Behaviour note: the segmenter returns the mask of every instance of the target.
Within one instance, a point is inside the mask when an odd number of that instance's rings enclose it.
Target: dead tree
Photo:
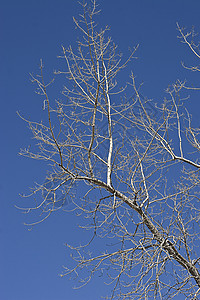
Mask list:
[[[67,198],[71,196],[74,207],[88,223],[81,226],[92,231],[91,240],[84,246],[68,246],[74,253],[74,268],[65,270],[63,275],[74,274],[78,281],[84,274],[85,278],[81,280],[80,285],[86,284],[95,273],[101,273],[106,281],[111,284],[112,291],[108,299],[172,299],[181,294],[186,299],[197,299],[200,293],[199,252],[199,222],[200,218],[199,203],[199,178],[200,164],[198,158],[200,143],[198,139],[199,129],[193,128],[190,114],[185,108],[184,92],[188,88],[185,82],[178,81],[166,91],[166,98],[157,105],[143,97],[132,72],[128,85],[121,88],[116,80],[119,72],[134,58],[135,48],[125,62],[108,34],[108,28],[98,31],[94,19],[98,11],[94,0],[92,6],[83,5],[83,13],[79,21],[74,18],[75,24],[82,34],[82,39],[78,41],[77,49],[62,47],[63,53],[60,57],[63,61],[63,69],[56,72],[56,78],[64,75],[66,83],[63,90],[63,100],[54,100],[49,96],[48,87],[43,74],[43,63],[40,67],[41,71],[40,76],[32,76],[32,80],[37,86],[37,90],[41,97],[47,117],[43,122],[27,121],[39,148],[37,152],[26,149],[21,151],[21,155],[40,160],[44,160],[52,166],[43,185],[36,186],[32,193],[34,197],[38,192],[44,197],[32,207],[28,207],[28,211],[42,210],[42,219],[35,221],[38,223],[50,216],[52,212],[63,207]],[[198,45],[194,43],[192,34],[187,34],[178,26],[181,40],[188,45],[195,55],[200,58]],[[102,250],[98,248],[92,254],[89,247],[98,239],[102,240]],[[72,196],[75,185],[80,187],[84,194],[78,198]],[[61,191],[63,198],[57,197]]]

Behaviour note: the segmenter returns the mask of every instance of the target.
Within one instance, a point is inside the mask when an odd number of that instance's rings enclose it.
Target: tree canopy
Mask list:
[[[63,69],[56,71],[55,76],[59,81],[60,76],[66,78],[62,93],[63,97],[53,100],[49,93],[49,86],[53,81],[46,83],[43,63],[41,62],[39,76],[32,75],[32,82],[37,85],[37,92],[41,97],[47,118],[40,122],[30,121],[22,117],[29,125],[36,143],[37,151],[28,148],[21,151],[21,155],[44,161],[51,165],[51,169],[47,168],[48,172],[44,184],[38,184],[32,191],[31,195],[35,200],[35,205],[26,209],[30,213],[36,210],[40,212],[40,217],[34,224],[42,222],[58,209],[64,208],[69,201],[73,202],[73,208],[81,218],[80,227],[91,232],[91,239],[83,245],[67,245],[73,254],[74,266],[66,268],[62,276],[69,275],[76,279],[78,285],[82,286],[92,279],[95,274],[101,275],[105,281],[111,285],[111,292],[106,299],[171,299],[179,295],[184,295],[185,299],[197,299],[200,293],[199,252],[199,174],[200,168],[199,157],[200,143],[198,139],[200,128],[193,128],[191,116],[185,105],[185,91],[189,89],[198,89],[178,80],[167,88],[164,100],[157,103],[143,96],[141,84],[137,83],[133,71],[124,87],[117,81],[119,74],[134,58],[137,46],[132,50],[128,58],[124,59],[109,35],[109,28],[100,29],[95,22],[95,16],[99,13],[95,0],[91,6],[82,3],[83,12],[79,20],[74,18],[75,25],[83,37],[77,41],[77,49],[62,46],[63,54],[59,57],[63,62]],[[194,31],[187,32],[177,24],[180,40],[190,48],[193,54],[199,59],[200,53]],[[200,71],[199,66],[185,67],[192,71]],[[81,198],[73,192],[77,189],[81,190]]]

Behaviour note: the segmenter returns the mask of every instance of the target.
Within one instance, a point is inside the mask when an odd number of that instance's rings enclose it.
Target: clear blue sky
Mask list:
[[[1,201],[0,222],[0,236],[1,240],[0,249],[0,280],[1,284],[0,299],[5,300],[74,300],[83,299],[92,300],[101,299],[102,286],[98,278],[80,290],[72,290],[73,282],[68,281],[67,277],[61,278],[57,275],[62,272],[62,265],[66,265],[68,260],[67,252],[64,245],[65,242],[76,243],[82,233],[75,229],[79,220],[74,218],[71,214],[60,212],[38,226],[33,227],[31,231],[22,223],[32,221],[29,216],[22,213],[13,206],[20,205],[19,193],[27,192],[29,187],[33,186],[35,182],[42,182],[45,174],[45,165],[39,162],[20,157],[18,153],[21,147],[25,147],[32,143],[30,134],[25,123],[15,114],[18,110],[24,115],[33,119],[41,119],[42,115],[41,109],[42,105],[41,100],[34,93],[34,88],[31,84],[29,74],[38,72],[39,61],[42,57],[48,73],[57,68],[58,62],[56,57],[61,53],[61,44],[66,46],[70,44],[74,45],[77,32],[74,28],[72,16],[77,16],[80,11],[80,7],[75,0],[39,0],[31,1],[17,0],[1,1],[0,34],[1,46],[0,50],[1,70],[0,74],[1,124],[1,164],[0,197]],[[102,11],[98,19],[101,26],[107,25],[111,27],[111,35],[121,51],[128,55],[128,47],[140,44],[137,54],[138,60],[132,63],[125,75],[129,76],[128,72],[132,69],[138,80],[144,82],[143,94],[159,103],[164,95],[164,89],[178,78],[182,80],[186,78],[198,82],[198,78],[193,77],[182,68],[180,62],[183,60],[189,63],[195,61],[189,51],[177,38],[176,22],[190,28],[193,24],[200,33],[200,1],[178,0],[98,0]],[[192,94],[190,106],[195,125],[200,126],[200,97],[196,94]]]

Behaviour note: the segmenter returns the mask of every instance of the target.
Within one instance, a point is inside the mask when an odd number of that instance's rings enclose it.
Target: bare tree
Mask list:
[[[66,268],[62,276],[70,274],[76,278],[81,285],[87,284],[95,273],[101,273],[112,288],[111,294],[105,299],[171,299],[181,294],[186,299],[197,299],[200,293],[199,252],[199,224],[200,216],[199,205],[200,165],[198,159],[200,144],[198,138],[199,130],[192,127],[191,115],[185,107],[185,97],[183,91],[188,88],[185,82],[178,81],[167,89],[166,97],[163,102],[156,105],[143,97],[132,73],[128,85],[120,88],[116,80],[118,73],[133,59],[137,46],[131,53],[129,58],[124,62],[115,45],[108,36],[108,28],[98,31],[94,19],[98,11],[94,0],[91,7],[83,3],[83,13],[79,21],[74,18],[75,25],[82,32],[82,39],[78,41],[77,49],[62,47],[63,53],[60,57],[64,63],[64,69],[54,73],[67,79],[63,91],[63,100],[52,101],[48,93],[49,83],[45,83],[42,61],[40,66],[41,72],[39,76],[32,76],[32,80],[37,86],[37,90],[42,99],[47,116],[46,121],[40,123],[26,120],[37,142],[38,152],[33,152],[29,149],[22,150],[21,155],[40,160],[44,160],[52,166],[43,185],[36,186],[32,192],[35,199],[37,193],[42,193],[43,198],[27,211],[42,211],[42,217],[35,224],[43,221],[56,210],[62,208],[70,195],[76,211],[85,217],[82,228],[92,230],[91,240],[87,245],[75,246],[67,245],[74,253],[74,266],[70,269]],[[192,33],[187,33],[178,26],[181,40],[188,45],[197,58],[200,58],[199,46],[194,43]],[[84,193],[80,198],[73,197],[73,190],[78,184]],[[90,246],[98,239],[102,240],[102,246],[91,253]],[[156,109],[157,114],[153,116],[150,107]],[[192,67],[191,70],[199,71],[199,67]],[[63,197],[58,196],[61,191]]]

